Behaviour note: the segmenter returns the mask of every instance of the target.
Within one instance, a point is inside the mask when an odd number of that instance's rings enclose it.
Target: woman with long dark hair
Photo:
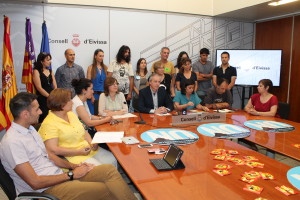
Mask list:
[[[104,82],[106,78],[107,74],[107,67],[104,63],[103,61],[104,57],[104,51],[100,49],[96,49],[94,53],[92,65],[89,66],[87,70],[87,78],[91,80],[93,84],[94,93],[91,99],[88,99],[87,102],[90,112],[93,116],[98,114],[98,103],[100,95],[100,94],[104,92]]]
[[[38,55],[37,60],[34,64],[33,77],[33,82],[37,92],[38,100],[42,113],[39,118],[39,123],[40,123],[44,120],[47,115],[49,110],[47,106],[47,98],[52,90],[57,88],[55,77],[50,67],[51,66],[51,62],[52,56],[48,53],[42,52]]]
[[[131,105],[134,109],[137,109],[138,104],[137,106],[138,101],[139,91],[149,85],[148,80],[148,79],[151,74],[152,73],[148,73],[147,67],[147,63],[145,59],[144,58],[140,58],[137,62],[137,64],[134,79],[134,87],[133,96],[132,100]]]

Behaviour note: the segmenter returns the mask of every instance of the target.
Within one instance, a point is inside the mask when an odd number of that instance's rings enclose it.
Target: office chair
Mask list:
[[[30,192],[20,193],[17,197],[15,187],[13,181],[9,175],[5,170],[0,159],[0,185],[2,189],[10,200],[14,200],[31,199],[36,199],[55,200],[59,200],[59,199],[49,194],[43,193],[34,192]]]
[[[290,111],[290,105],[287,103],[282,102],[278,102],[278,112],[279,116],[283,119],[288,119]]]

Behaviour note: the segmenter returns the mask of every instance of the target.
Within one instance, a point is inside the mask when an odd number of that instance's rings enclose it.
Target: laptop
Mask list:
[[[167,152],[163,158],[164,159],[150,159],[150,162],[154,165],[157,170],[162,171],[166,171],[170,170],[181,169],[185,168],[185,167],[180,158],[182,157],[183,152],[180,148],[173,144],[170,144],[168,149]]]

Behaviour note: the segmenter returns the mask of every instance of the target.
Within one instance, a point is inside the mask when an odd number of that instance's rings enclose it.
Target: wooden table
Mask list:
[[[157,171],[151,164],[149,158],[161,158],[163,155],[149,155],[144,147],[142,150],[135,145],[125,145],[124,143],[112,144],[107,144],[133,182],[145,198],[151,200],[166,200],[171,199],[186,200],[200,199],[211,200],[232,200],[245,199],[254,200],[255,198],[262,197],[272,200],[279,199],[300,199],[300,194],[294,195],[288,197],[276,190],[274,187],[284,185],[291,186],[286,177],[286,173],[291,167],[244,147],[229,140],[208,137],[198,134],[196,129],[198,125],[193,126],[189,125],[177,129],[189,130],[199,135],[199,139],[196,143],[184,146],[180,146],[184,152],[182,160],[186,167],[185,169],[162,172]],[[255,171],[260,171],[272,173],[277,180],[264,180],[260,179],[254,184],[265,188],[260,195],[242,190],[246,183],[239,180],[243,172],[254,170],[246,166],[237,166],[230,162],[224,161],[233,166],[230,170],[231,174],[223,177],[213,172],[213,167],[218,163],[224,162],[214,160],[210,152],[217,148],[223,148],[227,150],[237,150],[241,154],[236,157],[249,155],[257,157],[259,161],[265,164],[263,169],[254,168]],[[140,137],[141,133],[151,129],[164,128],[177,128],[171,125],[171,116],[158,116],[151,114],[143,114],[143,118],[150,125],[140,125],[132,123],[140,119],[134,118],[122,119],[123,122],[115,125],[104,124],[96,127],[98,131],[124,131],[126,136],[135,136],[138,140],[143,141]],[[158,148],[158,145],[153,146]]]
[[[273,117],[269,117],[255,116],[249,114],[242,110],[232,113],[228,113],[226,116],[227,120],[226,123],[238,125],[251,130],[251,135],[244,139],[254,143],[262,146],[275,152],[277,152],[292,158],[300,161],[300,149],[294,147],[292,144],[300,144],[300,132],[299,134],[300,127],[300,123],[290,121],[278,118]],[[250,120],[268,120],[281,122],[289,124],[295,127],[295,130],[288,132],[272,132],[260,131],[248,128],[249,127],[244,126],[244,122]]]

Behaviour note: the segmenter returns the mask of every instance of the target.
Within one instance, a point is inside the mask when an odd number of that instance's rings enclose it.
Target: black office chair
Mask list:
[[[280,102],[278,104],[278,115],[283,119],[288,119],[290,111],[290,105],[288,103]]]
[[[55,200],[59,200],[59,199],[49,194],[44,193],[30,192],[21,193],[17,197],[15,187],[13,181],[9,175],[5,170],[0,159],[0,185],[2,189],[10,200],[32,199],[38,199]]]

